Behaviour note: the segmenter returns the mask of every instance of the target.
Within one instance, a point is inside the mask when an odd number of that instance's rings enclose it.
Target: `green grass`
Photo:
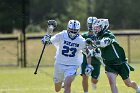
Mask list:
[[[22,68],[8,67],[10,68],[5,67],[1,67],[0,70],[1,71],[0,76],[0,93],[55,93],[54,89],[53,78],[53,74],[54,68],[52,67],[43,67],[39,68],[37,76],[33,74],[35,69],[36,68]],[[97,91],[96,92],[92,89],[90,79],[89,80],[89,93],[107,93],[111,93],[108,81],[103,68],[101,68],[101,73],[97,87]],[[72,93],[83,93],[82,86],[81,81],[82,83],[82,79],[80,75],[78,75],[72,84]],[[117,79],[117,84],[119,92],[120,93],[135,93],[135,91],[131,88],[126,87],[120,77],[119,75]],[[140,73],[139,75],[140,69],[140,64],[131,64],[137,69],[133,72],[131,72],[130,76],[132,80],[134,80],[140,84]],[[63,88],[62,90],[58,93],[63,93]]]

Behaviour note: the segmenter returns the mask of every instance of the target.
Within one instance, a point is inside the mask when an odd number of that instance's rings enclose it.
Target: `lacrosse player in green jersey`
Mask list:
[[[87,59],[85,54],[83,54],[84,58],[83,56],[83,62],[81,66],[81,72],[82,80],[82,84],[84,92],[84,93],[88,93],[88,77],[91,76],[91,80],[93,89],[96,89],[96,84],[97,84],[100,73],[100,66],[101,64],[98,59],[94,56],[92,57],[91,62],[92,63],[87,62]],[[92,28],[92,24],[96,24],[94,23],[98,20],[97,19],[96,17],[88,17],[87,20],[87,25],[88,31],[82,34],[83,38],[88,39],[89,39],[89,38],[93,40],[93,41],[96,40],[96,37]],[[94,69],[94,70],[92,69],[93,67]]]
[[[131,80],[129,76],[130,72],[130,70],[134,70],[128,63],[126,59],[125,53],[124,50],[119,44],[116,40],[116,39],[113,33],[109,30],[108,31],[109,26],[109,22],[108,19],[98,19],[96,23],[93,26],[93,30],[94,28],[95,32],[97,35],[98,40],[95,41],[97,42],[94,42],[95,45],[101,49],[102,56],[105,66],[106,75],[107,75],[111,89],[112,93],[118,93],[118,90],[116,84],[116,78],[119,74],[120,75],[126,86],[131,87],[136,90],[136,93],[140,93],[140,86],[139,88],[136,82]]]

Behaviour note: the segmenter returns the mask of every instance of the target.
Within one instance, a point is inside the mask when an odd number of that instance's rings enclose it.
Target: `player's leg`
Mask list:
[[[73,76],[68,76],[65,78],[64,85],[64,93],[71,93],[71,85],[75,77],[76,76],[71,75]]]
[[[128,64],[125,64],[125,63],[121,65],[121,68],[120,73],[119,73],[123,80],[126,86],[131,87],[137,91],[139,91],[138,93],[140,92],[137,84],[136,82],[131,80],[129,77],[130,71],[130,66],[129,68]]]
[[[138,89],[138,86],[136,82],[135,81],[131,81],[130,78],[126,78],[128,79],[123,80],[126,86],[131,87],[136,90]]]
[[[96,85],[98,81],[97,79],[91,78],[92,86],[93,89],[95,90],[97,87],[97,85]]]
[[[88,93],[88,76],[85,75],[85,69],[87,65],[86,59],[85,55],[83,61],[83,62],[81,66],[81,71],[82,81],[82,85],[84,93]]]
[[[54,79],[55,91],[58,92],[61,90],[62,83],[64,79],[64,75],[63,77],[64,74],[63,67],[64,69],[63,65],[61,65],[57,63],[54,65]]]
[[[115,74],[111,72],[106,72],[106,74],[108,78],[111,89],[112,93],[118,93],[118,90],[116,84],[116,80],[117,74]]]
[[[82,76],[82,84],[84,92],[84,93],[88,93],[88,75],[87,77],[84,73]]]
[[[64,82],[64,93],[71,93],[71,85],[73,81],[75,78],[78,67],[79,66],[65,66],[65,71],[64,75],[65,79]]]
[[[118,66],[116,65],[106,65],[105,67],[106,75],[107,75],[110,86],[112,93],[118,93],[118,89],[116,85],[116,78],[118,75],[118,70],[117,72]]]
[[[98,79],[100,74],[100,64],[93,64],[92,67],[93,65],[94,69],[92,72],[91,76],[92,76],[91,80],[93,89],[96,89],[96,84],[98,83]]]

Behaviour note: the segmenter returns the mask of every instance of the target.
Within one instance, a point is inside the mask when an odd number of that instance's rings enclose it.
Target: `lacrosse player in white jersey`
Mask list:
[[[79,34],[80,28],[80,22],[76,20],[70,20],[68,23],[67,30],[63,30],[63,31],[55,35],[50,38],[50,36],[49,35],[45,35],[42,39],[43,44],[44,43],[47,42],[47,44],[54,44],[54,45],[56,48],[55,62],[54,67],[54,75],[55,91],[58,92],[61,90],[62,84],[64,81],[64,93],[71,93],[71,85],[76,75],[77,70],[78,68],[81,64],[83,60],[83,57],[82,50],[85,50],[87,44],[85,39]]]

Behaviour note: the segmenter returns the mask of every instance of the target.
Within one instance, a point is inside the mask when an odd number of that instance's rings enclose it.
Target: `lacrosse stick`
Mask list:
[[[100,47],[99,49],[97,49],[98,47],[96,44],[95,45],[93,41],[91,44],[92,48],[96,48],[95,51],[97,53],[101,53]],[[105,67],[106,66],[103,61],[103,58],[101,57],[97,57],[98,61],[99,60],[103,67]]]
[[[103,61],[103,58],[98,58],[98,59],[104,68],[106,66]]]
[[[57,22],[54,20],[48,20],[48,24],[47,33],[45,34],[52,36],[53,35],[53,31],[56,27],[57,26]],[[37,71],[41,61],[42,57],[43,54],[47,43],[46,41],[45,43],[42,50],[41,55],[40,55],[38,63],[35,71],[34,74],[37,74]]]
[[[101,57],[97,57],[98,61],[99,60],[103,67],[105,67],[105,65],[103,61],[103,58]],[[94,50],[97,52],[95,53],[101,53],[100,47],[99,49]],[[97,48],[98,48],[95,44],[94,46]]]

